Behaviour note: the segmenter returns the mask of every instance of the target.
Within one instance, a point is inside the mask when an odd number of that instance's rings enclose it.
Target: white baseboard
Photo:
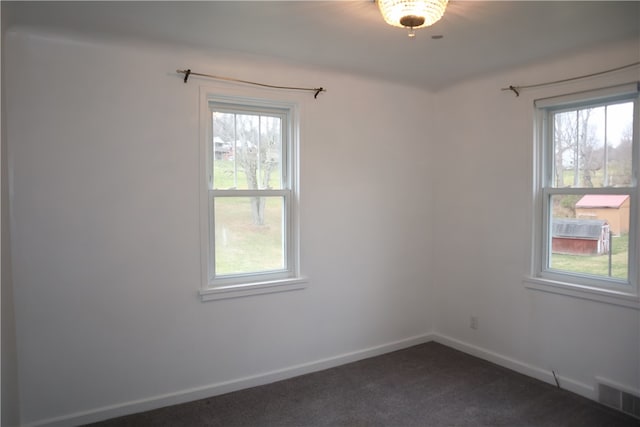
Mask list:
[[[557,385],[552,372],[494,352],[447,336],[439,333],[433,333],[433,339],[434,341],[504,367],[525,375],[535,378],[553,385]],[[596,391],[594,387],[559,375],[556,375],[561,388],[575,393],[592,400],[597,400]]]
[[[384,344],[314,361],[267,372],[260,374],[166,394],[94,409],[39,421],[25,425],[31,427],[64,427],[80,425],[151,410],[210,397],[278,381],[334,367],[424,343],[434,340],[432,332]]]
[[[550,384],[556,385],[556,378],[562,388],[592,400],[598,400],[597,391],[594,387],[561,375],[554,376],[552,372],[463,341],[438,333],[428,333],[364,349],[264,373],[205,386],[123,403],[39,421],[28,425],[32,427],[64,427],[95,422],[117,417],[206,398],[278,381],[334,367],[432,341],[442,344]],[[621,389],[628,389],[637,394],[638,390],[616,384]],[[612,383],[608,379],[601,382]]]

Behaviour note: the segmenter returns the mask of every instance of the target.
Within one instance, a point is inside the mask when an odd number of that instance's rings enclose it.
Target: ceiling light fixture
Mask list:
[[[448,3],[448,0],[377,0],[378,6],[385,21],[390,25],[397,27],[409,29],[409,38],[415,38],[415,29],[423,28],[431,25],[441,19]]]

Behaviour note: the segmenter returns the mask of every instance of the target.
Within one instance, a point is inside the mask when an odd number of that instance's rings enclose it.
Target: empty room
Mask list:
[[[1,1],[2,372],[2,426],[452,426],[631,426],[640,423],[640,91],[640,1],[464,1],[448,0],[276,1]]]

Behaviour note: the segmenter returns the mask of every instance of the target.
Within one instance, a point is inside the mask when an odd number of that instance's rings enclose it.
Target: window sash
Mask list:
[[[293,277],[295,273],[295,250],[293,242],[292,202],[292,190],[209,190],[209,269],[209,280],[210,286],[215,287],[232,284],[252,282],[262,282]],[[215,211],[214,206],[216,198],[248,198],[251,197],[281,197],[283,201],[282,231],[283,235],[283,269],[268,270],[231,274],[216,274],[215,263],[215,244],[216,240],[215,227]]]
[[[212,196],[217,197],[290,197],[292,190],[288,189],[254,189],[256,190],[244,189],[237,190],[235,189],[230,189],[220,190],[210,189],[209,191]]]
[[[590,107],[609,106],[631,101],[634,105],[632,137],[633,141],[632,148],[632,156],[631,187],[637,187],[638,183],[638,158],[640,147],[639,137],[640,127],[640,111],[637,91],[630,94],[626,93],[606,99],[602,99],[589,101],[575,102],[570,105],[555,105],[542,108],[539,107],[539,117],[542,125],[541,134],[543,140],[541,144],[542,152],[542,162],[541,166],[542,170],[540,187],[549,188],[554,187],[554,140],[553,117],[555,113],[561,112],[574,111],[583,108]],[[587,188],[591,189],[591,187],[571,187],[574,188]]]
[[[203,218],[208,230],[203,236],[203,283],[201,293],[203,300],[276,292],[304,287],[305,280],[299,276],[299,270],[297,202],[297,182],[296,171],[297,167],[298,109],[297,104],[255,98],[243,98],[212,94],[201,91],[202,97],[202,111],[201,115],[204,125],[201,131],[204,174],[203,179]],[[263,197],[282,198],[282,243],[283,269],[268,270],[245,273],[216,275],[215,268],[215,200],[235,197],[240,198]],[[281,188],[273,189],[213,189],[215,150],[213,138],[213,115],[215,111],[225,113],[245,114],[280,118],[281,136]]]
[[[280,162],[281,172],[281,185],[283,189],[293,189],[293,183],[292,165],[290,161],[290,156],[293,149],[292,116],[293,113],[291,109],[274,106],[266,102],[262,102],[257,100],[247,100],[248,105],[244,105],[228,102],[224,99],[214,101],[212,100],[208,102],[208,106],[210,119],[209,121],[208,132],[213,133],[212,113],[217,112],[230,114],[253,115],[265,117],[276,117],[281,119],[281,158]],[[208,190],[214,190],[214,168],[215,150],[212,135],[207,138],[207,174]],[[231,189],[218,189],[218,191],[234,191]]]
[[[536,101],[535,105],[538,111],[538,154],[535,161],[537,190],[536,203],[539,211],[535,234],[533,239],[535,251],[533,258],[535,267],[535,275],[541,278],[579,286],[587,286],[605,290],[637,294],[639,272],[638,261],[639,238],[638,209],[638,177],[640,141],[639,136],[640,132],[639,83],[634,83],[583,93],[545,99]],[[563,188],[554,187],[554,146],[552,116],[557,112],[574,110],[586,107],[593,107],[617,104],[631,100],[634,104],[632,138],[632,170],[631,185],[624,187],[575,187]],[[552,236],[551,224],[552,216],[550,201],[554,195],[570,195],[608,194],[630,195],[629,229],[628,268],[627,280],[564,271],[550,268]]]
[[[554,280],[577,282],[584,285],[611,289],[616,290],[628,291],[630,286],[634,286],[638,271],[638,267],[634,261],[636,252],[636,239],[631,237],[638,234],[637,221],[633,220],[636,211],[637,203],[636,190],[632,188],[544,188],[542,192],[542,234],[540,276]],[[628,262],[627,280],[597,275],[593,275],[550,268],[552,240],[552,217],[551,213],[552,207],[550,202],[555,195],[572,195],[583,196],[588,194],[621,195],[628,195],[630,199]]]

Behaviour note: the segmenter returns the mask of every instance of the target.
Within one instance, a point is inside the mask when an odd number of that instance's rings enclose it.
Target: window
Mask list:
[[[625,296],[637,296],[638,270],[638,186],[637,181],[639,148],[638,135],[639,129],[638,85],[635,84],[568,96],[537,101],[537,155],[536,240],[534,260],[534,274],[537,278],[578,288]]]
[[[203,300],[216,299],[302,288],[304,282],[299,277],[298,263],[297,186],[297,110],[295,104],[251,99],[230,98],[206,94],[202,153],[204,170],[203,211],[207,220],[203,224],[203,243],[204,284],[201,293]]]

